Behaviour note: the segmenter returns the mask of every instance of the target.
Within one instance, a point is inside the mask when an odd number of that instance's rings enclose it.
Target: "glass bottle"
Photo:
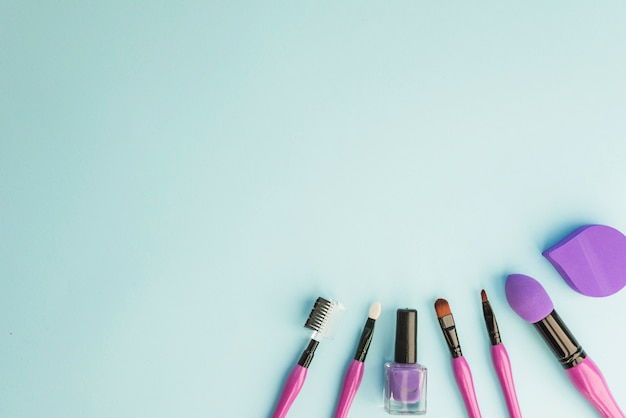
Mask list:
[[[426,413],[427,375],[427,369],[416,361],[417,325],[417,311],[413,309],[397,309],[395,351],[394,362],[385,363],[384,368],[384,407],[389,414],[402,415],[420,415]]]

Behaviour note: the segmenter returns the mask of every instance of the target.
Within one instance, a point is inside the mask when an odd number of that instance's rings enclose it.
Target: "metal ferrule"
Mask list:
[[[458,338],[452,313],[439,318],[439,322],[451,354],[453,358],[461,357],[462,355],[461,349]]]
[[[311,339],[307,347],[302,354],[298,362],[299,365],[303,367],[308,368],[313,358],[316,349],[320,342],[312,339]]]
[[[370,345],[373,337],[373,333],[375,324],[375,320],[371,318],[368,318],[365,325],[355,354],[354,359],[361,362],[364,362]]]
[[[562,366],[566,369],[571,368],[582,362],[586,358],[586,353],[562,321],[557,312],[553,310],[546,318],[534,324],[537,329],[558,359]]]
[[[497,322],[492,310],[491,306],[489,302],[483,302],[483,311],[485,322],[488,332],[490,340],[492,345],[497,345],[502,343],[500,336]]]

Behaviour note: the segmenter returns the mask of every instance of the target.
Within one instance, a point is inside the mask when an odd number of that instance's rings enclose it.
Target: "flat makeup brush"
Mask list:
[[[456,330],[454,319],[448,303],[445,299],[437,299],[435,303],[435,308],[442,331],[452,356],[452,366],[454,375],[470,418],[481,418],[481,415],[476,397],[471,371],[465,358],[463,357]]]

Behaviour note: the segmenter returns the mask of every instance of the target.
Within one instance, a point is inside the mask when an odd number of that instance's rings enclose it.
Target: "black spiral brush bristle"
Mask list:
[[[309,315],[304,327],[313,331],[318,332],[322,331],[328,319],[329,314],[333,309],[333,303],[329,300],[322,297],[318,297]]]
[[[343,305],[336,301],[331,299],[329,300],[322,297],[318,297],[313,307],[305,324],[305,328],[312,330],[313,334],[307,348],[303,353],[298,363],[304,367],[308,367],[313,357],[315,350],[322,339],[332,334],[332,329],[338,318],[338,313],[344,310]]]

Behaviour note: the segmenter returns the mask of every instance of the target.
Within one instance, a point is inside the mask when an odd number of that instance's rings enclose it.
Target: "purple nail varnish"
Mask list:
[[[413,415],[420,415],[426,413],[427,369],[416,361],[417,323],[417,311],[413,309],[397,309],[396,333],[394,362],[385,363],[384,368],[385,383],[384,400],[385,410],[390,414]]]

